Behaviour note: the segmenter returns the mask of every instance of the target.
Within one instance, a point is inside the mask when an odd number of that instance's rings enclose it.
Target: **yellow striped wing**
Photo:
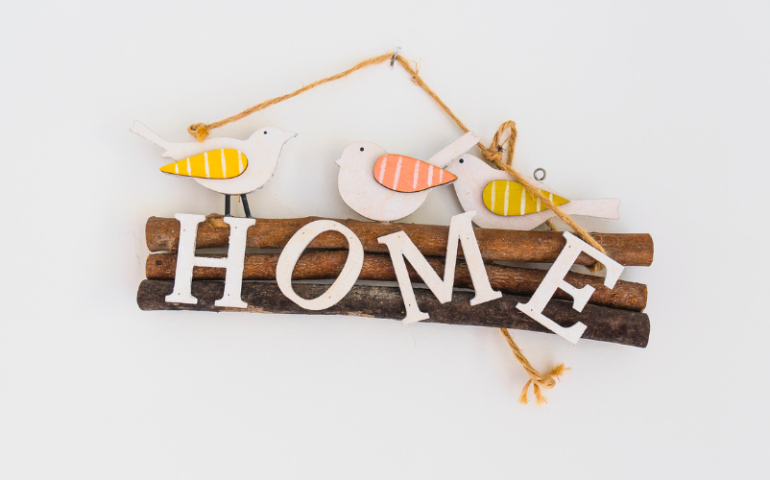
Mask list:
[[[248,163],[246,156],[240,151],[235,149],[220,149],[213,150],[189,157],[164,166],[160,168],[161,172],[177,175],[199,178],[224,179],[234,178],[242,174],[247,167]]]
[[[488,183],[483,192],[483,201],[485,206],[492,212],[498,215],[505,216],[514,216],[530,214],[539,212],[548,208],[546,204],[530,193],[519,182],[500,180],[496,180]],[[557,206],[565,204],[569,202],[567,199],[543,190],[539,190],[546,196]]]

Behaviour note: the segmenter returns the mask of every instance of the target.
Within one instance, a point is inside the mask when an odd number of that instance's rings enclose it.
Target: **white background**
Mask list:
[[[476,1],[304,2],[138,1],[5,2],[0,15],[0,162],[2,305],[0,325],[0,479],[469,478],[765,478],[768,419],[766,192],[769,117],[768,6],[766,2],[691,1],[491,2]],[[652,334],[646,350],[582,340],[576,347],[550,334],[512,332],[534,365],[544,371],[561,361],[572,367],[541,407],[516,403],[526,377],[497,330],[340,317],[164,312],[141,312],[134,301],[147,253],[143,228],[147,217],[223,211],[223,198],[191,181],[159,174],[160,149],[127,131],[135,118],[170,140],[185,141],[189,123],[214,121],[395,48],[418,62],[424,78],[486,144],[501,121],[515,119],[521,134],[515,164],[524,174],[545,167],[550,185],[570,198],[620,197],[621,221],[579,219],[591,231],[652,233],[656,258],[652,268],[628,268],[622,278],[648,283]],[[273,182],[249,197],[256,216],[280,218],[314,215],[358,218],[338,197],[335,160],[350,141],[369,140],[390,151],[426,158],[462,133],[400,69],[381,64],[272,108],[213,133],[241,138],[267,124],[300,133],[285,149]],[[409,222],[445,224],[460,209],[451,187],[436,190]]]

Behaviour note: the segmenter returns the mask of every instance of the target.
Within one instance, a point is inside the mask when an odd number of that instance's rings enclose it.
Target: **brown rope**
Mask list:
[[[559,364],[553,368],[551,372],[544,374],[539,373],[529,362],[516,344],[507,329],[501,328],[500,330],[506,339],[515,356],[531,378],[525,385],[519,400],[522,404],[528,404],[528,390],[531,383],[539,406],[548,401],[542,394],[541,389],[549,389],[554,387],[557,379],[563,374],[565,370],[570,370],[562,364]]]
[[[278,103],[285,101],[313,88],[347,76],[360,69],[394,59],[411,75],[412,81],[430,95],[464,132],[470,132],[466,126],[422,79],[410,61],[395,52],[386,54],[368,59],[344,71],[309,84],[288,94],[270,99],[227,118],[210,124],[198,123],[189,126],[187,131],[200,142],[204,141],[213,129],[221,127]],[[604,248],[585,230],[578,225],[546,196],[513,168],[513,157],[518,133],[514,121],[510,120],[501,124],[488,147],[478,143],[483,159],[508,173],[531,194],[538,198],[584,240],[598,250],[606,254]],[[515,343],[507,329],[501,329],[514,355],[531,378],[526,384],[520,398],[520,403],[527,403],[527,391],[531,383],[539,405],[546,401],[541,392],[542,388],[552,388],[555,384],[555,379],[567,369],[560,363],[549,374],[542,374],[535,370]],[[598,261],[591,270],[596,271],[603,267]],[[549,226],[555,230],[549,220]]]
[[[193,124],[188,127],[188,132],[196,138],[199,142],[203,142],[208,136],[211,130],[221,127],[250,115],[273,105],[287,100],[316,87],[344,77],[356,71],[371,65],[381,63],[392,58],[393,53],[391,53],[368,59],[360,63],[349,69],[332,76],[325,78],[307,85],[288,94],[270,99],[227,118],[210,124],[200,123]]]
[[[592,238],[588,232],[576,224],[568,215],[563,212],[545,195],[525,178],[512,168],[513,158],[517,136],[516,122],[509,120],[500,125],[492,140],[490,146],[486,147],[479,142],[478,146],[484,159],[511,175],[526,188],[529,193],[538,198],[582,238],[596,249],[606,254],[605,250]],[[188,132],[201,142],[207,138],[211,130],[224,126],[273,105],[287,100],[316,87],[347,76],[354,72],[369,66],[387,61],[393,58],[396,53],[389,53],[376,57],[370,58],[344,71],[309,84],[288,94],[270,99],[227,118],[210,124],[199,123],[188,126]],[[412,80],[434,99],[465,133],[470,131],[465,125],[427,84],[420,77],[416,68],[403,56],[396,56],[395,60],[412,76]],[[503,143],[502,139],[507,130],[511,133]]]

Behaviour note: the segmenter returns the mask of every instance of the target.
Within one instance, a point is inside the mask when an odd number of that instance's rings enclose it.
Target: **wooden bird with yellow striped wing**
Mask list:
[[[475,210],[477,213],[473,220],[479,227],[486,228],[518,230],[530,230],[540,225],[555,215],[546,205],[524,188],[522,184],[511,180],[508,173],[495,169],[477,157],[465,153],[447,166],[447,170],[459,178],[453,184],[461,205],[465,211]],[[618,209],[621,202],[617,199],[569,200],[555,193],[547,186],[533,179],[527,179],[566,214],[612,219],[619,219]]]
[[[466,152],[478,142],[478,138],[471,133],[467,133],[425,161],[418,160],[404,155],[390,154],[380,147],[370,142],[354,142],[347,146],[339,159],[334,162],[341,168],[338,177],[338,188],[343,199],[351,208],[364,217],[375,221],[388,222],[398,220],[412,214],[423,204],[432,188],[453,182],[457,177],[442,168],[452,161]]]
[[[225,195],[225,215],[230,216],[230,195],[239,195],[243,201],[246,216],[251,217],[246,195],[264,186],[273,176],[283,145],[297,134],[271,127],[263,128],[257,131],[245,140],[223,137],[207,139],[203,142],[186,142],[176,143],[166,141],[136,120],[130,130],[166,150],[161,156],[177,160],[160,168],[162,172],[174,175],[193,178],[200,184],[211,190]]]

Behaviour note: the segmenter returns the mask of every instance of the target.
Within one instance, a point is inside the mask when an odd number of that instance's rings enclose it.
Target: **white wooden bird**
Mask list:
[[[486,228],[518,230],[532,230],[556,214],[537,198],[525,190],[523,185],[512,180],[508,173],[495,169],[479,158],[469,154],[464,154],[447,166],[447,170],[459,178],[452,183],[464,211],[475,210],[477,213],[473,220],[479,227]],[[613,199],[577,200],[571,201],[557,194],[549,187],[533,179],[526,178],[565,213],[569,215],[579,215],[611,219],[618,219],[619,200]]]
[[[467,133],[425,161],[419,160],[401,155],[389,154],[382,148],[370,142],[354,142],[347,146],[339,159],[334,162],[340,167],[338,178],[338,188],[343,199],[351,208],[364,217],[375,221],[388,222],[398,220],[415,212],[424,202],[432,187],[450,183],[456,178],[442,168],[456,158],[466,152],[478,142],[478,138],[471,133]]]
[[[239,195],[243,201],[246,216],[252,218],[246,195],[264,186],[273,176],[283,145],[298,134],[271,127],[259,129],[246,140],[222,137],[207,139],[203,142],[168,142],[160,137],[140,122],[136,121],[129,130],[166,150],[161,157],[174,159],[176,162],[160,167],[162,172],[174,175],[193,177],[198,183],[211,190],[225,195],[225,215],[230,217],[230,195]]]

